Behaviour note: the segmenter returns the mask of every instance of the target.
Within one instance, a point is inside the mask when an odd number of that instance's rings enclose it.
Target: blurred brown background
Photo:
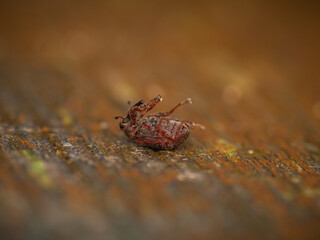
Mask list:
[[[139,1],[1,1],[0,6],[0,235],[16,239],[163,239],[318,239],[320,235],[320,133],[320,44],[320,4],[315,1]],[[193,99],[193,105],[180,108],[173,116],[183,119],[189,119],[205,125],[206,131],[195,131],[183,145],[172,151],[154,151],[136,145],[126,139],[120,131],[114,116],[125,115],[128,109],[127,101],[149,100],[159,94],[165,99],[156,107],[157,111],[165,111],[189,96]]]

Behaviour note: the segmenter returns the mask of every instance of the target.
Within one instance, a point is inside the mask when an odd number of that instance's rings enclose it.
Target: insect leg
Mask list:
[[[185,121],[181,121],[181,123],[177,131],[179,133],[184,124],[185,124],[192,129],[195,128],[200,128],[202,130],[206,129],[204,128],[206,127],[200,124],[195,123],[191,121],[183,120]]]
[[[166,120],[164,118],[160,118],[160,120],[157,126],[156,127],[157,130],[160,131],[161,131],[161,125],[163,121],[164,120]]]
[[[141,123],[147,128],[149,129],[147,130],[152,130],[152,127],[149,125],[145,123]]]
[[[190,127],[193,129],[194,128],[201,128],[199,129],[204,130],[205,128],[206,127],[200,124],[195,123],[191,121],[186,121],[185,123]]]
[[[168,115],[172,113],[178,108],[183,105],[189,103],[187,104],[192,104],[192,102],[191,98],[187,98],[187,99],[179,103],[172,109],[168,112]]]
[[[164,117],[169,115],[175,111],[176,109],[185,104],[192,104],[192,102],[191,98],[189,98],[179,103],[173,108],[168,112],[163,112],[157,113],[154,115]]]
[[[162,98],[159,94],[157,97],[153,99],[148,103],[143,111],[141,111],[141,113],[139,117],[139,119],[141,118],[149,111],[157,104],[161,101],[162,101]]]

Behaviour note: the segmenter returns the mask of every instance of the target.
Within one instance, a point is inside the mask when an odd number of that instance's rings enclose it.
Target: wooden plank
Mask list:
[[[318,239],[320,235],[320,142],[319,55],[318,6],[309,7],[296,2],[288,6],[279,3],[259,2],[234,3],[232,8],[226,4],[208,1],[204,5],[187,2],[182,5],[167,1],[147,3],[124,3],[96,1],[89,3],[57,2],[52,5],[35,2],[26,4],[2,3],[0,9],[0,124],[0,234],[3,239],[273,239]],[[114,116],[125,115],[128,109],[127,101],[149,100],[160,93],[164,100],[156,107],[157,111],[166,111],[180,101],[191,96],[194,104],[183,106],[174,116],[195,121],[206,126],[206,131],[193,131],[187,141],[174,150],[156,151],[138,146],[126,138],[120,130]]]

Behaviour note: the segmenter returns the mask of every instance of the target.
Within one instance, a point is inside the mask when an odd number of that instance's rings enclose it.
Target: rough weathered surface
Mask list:
[[[222,2],[178,3],[159,1],[55,1],[49,4],[42,1],[8,1],[0,4],[0,231],[1,239],[320,239],[320,130],[319,5],[303,5],[291,1],[290,4],[250,1],[238,1],[230,5]],[[151,99],[159,93],[166,100],[156,106],[156,111],[166,111],[180,101],[190,96],[195,104],[184,106],[173,115],[178,118],[192,120],[206,126],[206,131],[193,131],[188,140],[173,151],[156,151],[138,146],[125,138],[113,116],[127,113],[127,100]]]

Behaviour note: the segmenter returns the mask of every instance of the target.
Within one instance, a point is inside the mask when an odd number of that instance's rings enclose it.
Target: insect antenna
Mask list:
[[[124,117],[120,116],[116,116],[115,119],[122,118],[120,119],[124,119]]]

